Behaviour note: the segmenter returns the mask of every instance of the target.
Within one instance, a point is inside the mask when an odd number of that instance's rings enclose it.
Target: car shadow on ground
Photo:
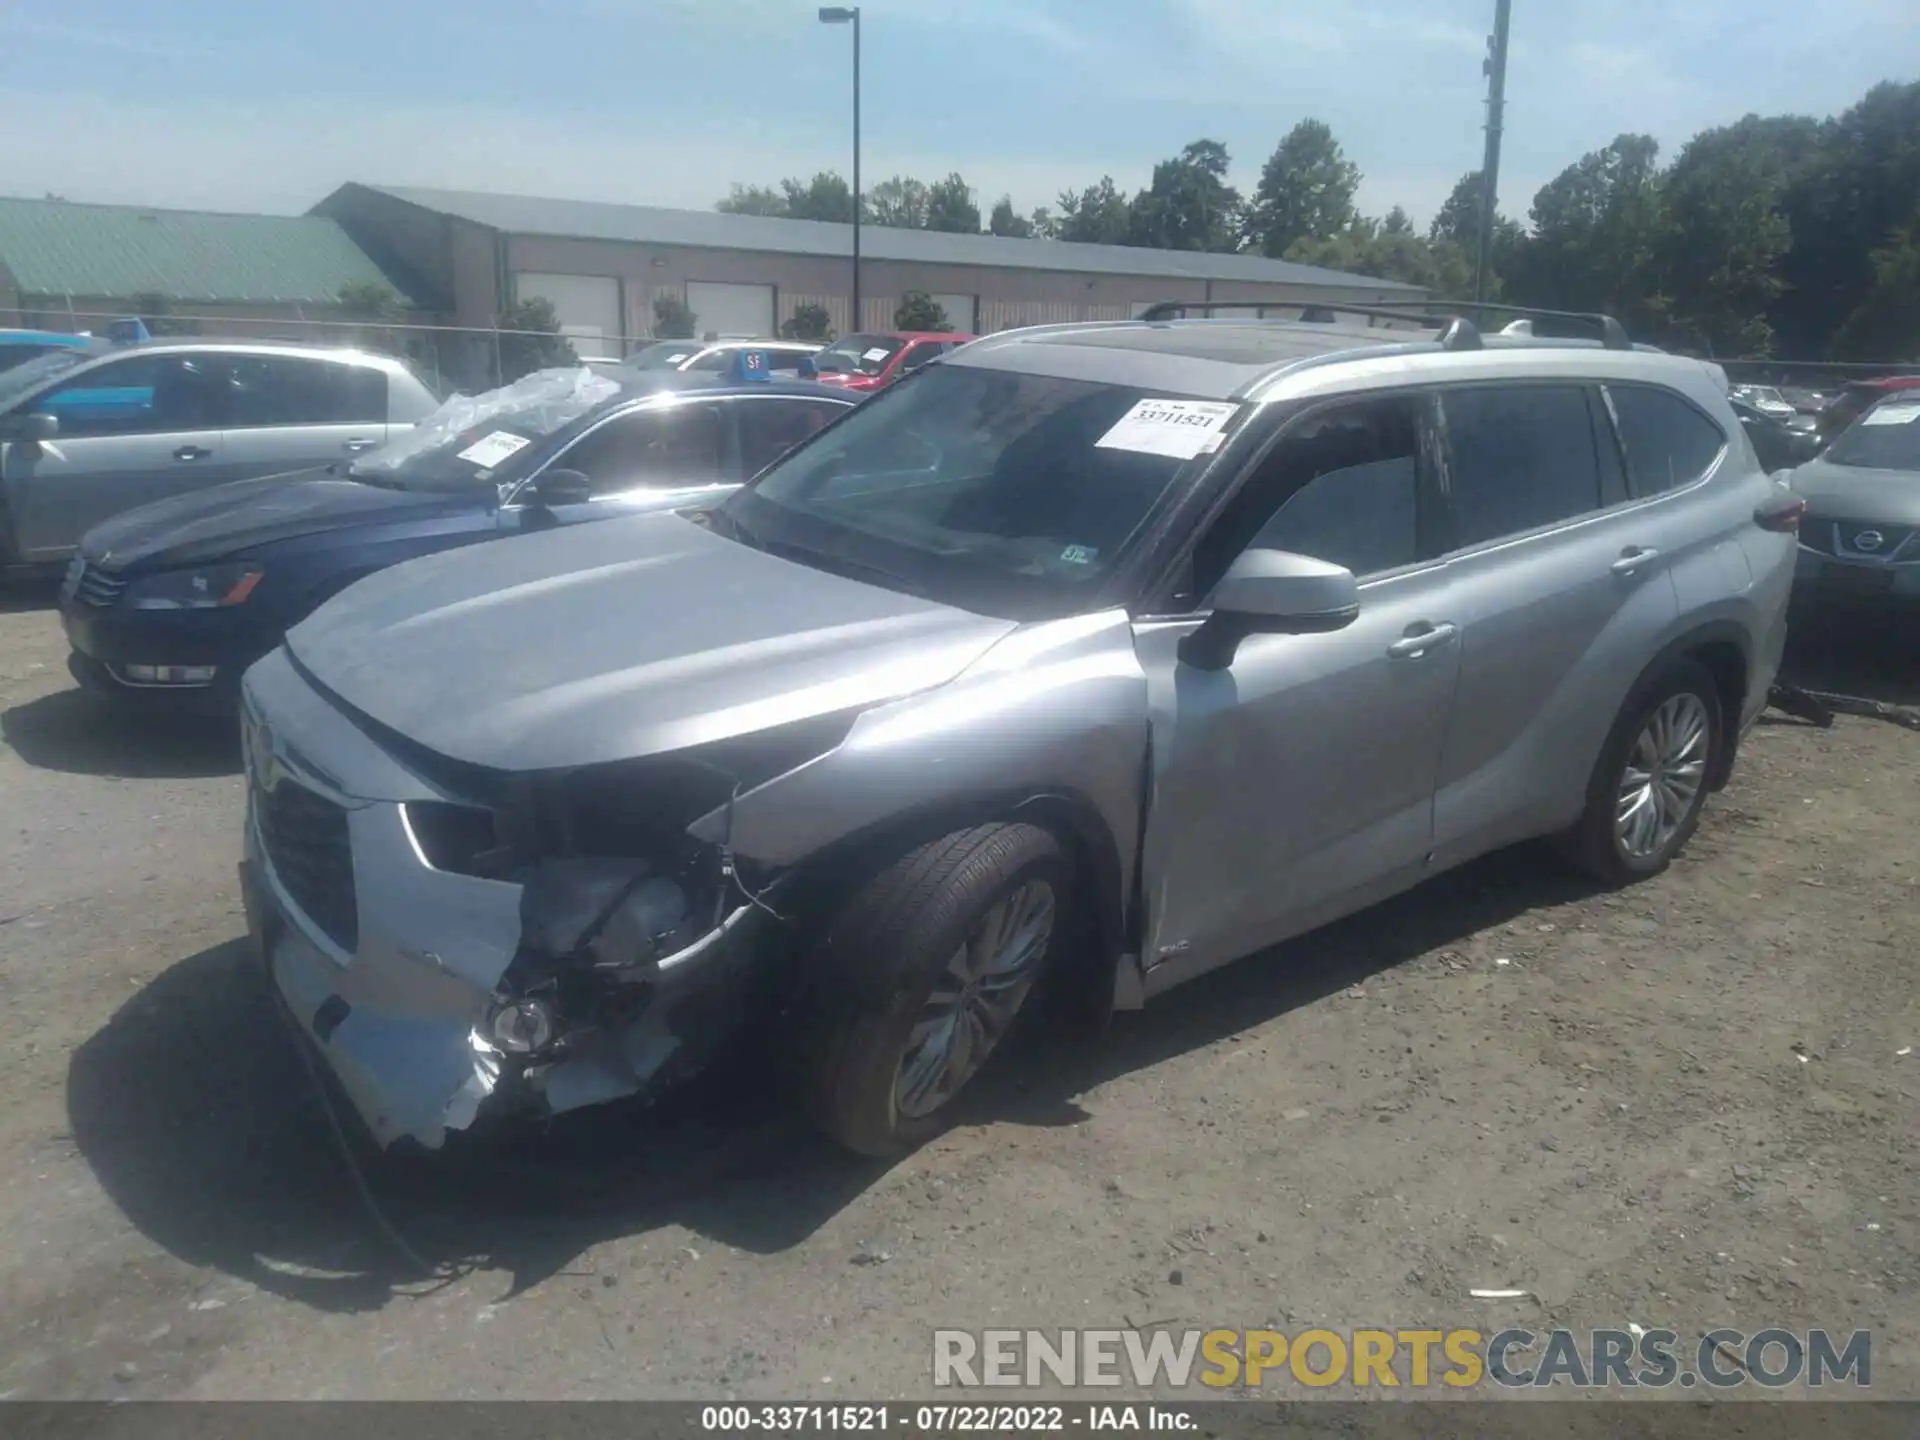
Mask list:
[[[147,715],[118,713],[100,698],[74,687],[26,701],[0,712],[0,737],[30,766],[69,773],[131,779],[192,779],[235,775],[240,769],[239,727],[236,719],[215,715]]]
[[[1781,671],[1781,680],[1808,689],[1901,706],[1920,706],[1920,611],[1831,610],[1794,618]]]
[[[244,941],[197,953],[158,976],[71,1056],[67,1087],[71,1134],[101,1185],[142,1234],[191,1266],[216,1268],[304,1304],[339,1312],[375,1308],[418,1280],[361,1209],[316,1095]],[[511,1294],[569,1269],[590,1246],[674,1224],[746,1253],[771,1254],[801,1243],[884,1174],[889,1163],[847,1157],[792,1114],[779,1073],[765,1055],[745,1056],[644,1110],[603,1107],[511,1139],[458,1136],[439,1156],[375,1160],[364,1168],[382,1208],[411,1248],[437,1270],[477,1266],[511,1273]],[[1088,1118],[1077,1098],[1111,1079],[1223,1039],[1533,908],[1587,895],[1592,888],[1536,846],[1497,854],[1370,911],[1184,986],[1091,1039],[1039,1018],[971,1091],[958,1120],[1054,1127]]]
[[[54,577],[0,582],[0,614],[27,613],[52,609],[56,603],[59,583]]]

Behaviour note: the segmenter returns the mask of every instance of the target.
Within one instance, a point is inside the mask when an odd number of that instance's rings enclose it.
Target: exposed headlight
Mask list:
[[[556,1029],[554,1013],[543,1000],[530,998],[506,1002],[494,1008],[489,1017],[488,1030],[491,1041],[504,1051],[519,1054],[528,1054],[544,1049],[552,1040]]]
[[[128,600],[132,608],[148,610],[201,609],[237,605],[245,602],[263,577],[264,571],[257,565],[241,563],[164,573],[136,580],[129,588]]]

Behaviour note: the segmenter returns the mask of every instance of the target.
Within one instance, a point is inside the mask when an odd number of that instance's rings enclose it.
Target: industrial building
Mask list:
[[[899,298],[912,289],[932,294],[956,331],[980,333],[1053,322],[1130,318],[1155,301],[1221,302],[1325,308],[1419,299],[1425,292],[1406,285],[1250,255],[1201,253],[862,226],[861,313],[856,326],[851,313],[851,225],[614,204],[354,183],[342,186],[312,212],[336,223],[408,292],[456,327],[488,328],[506,305],[535,296],[549,300],[581,355],[616,355],[652,334],[657,298],[676,296],[694,312],[696,336],[770,336],[803,305],[824,306],[835,333],[892,329]]]
[[[96,332],[113,317],[156,312],[204,322],[231,322],[240,334],[302,333],[302,323],[333,318],[341,291],[364,286],[384,286],[410,302],[405,282],[382,271],[335,222],[321,216],[269,216],[0,197],[0,324],[37,329]]]

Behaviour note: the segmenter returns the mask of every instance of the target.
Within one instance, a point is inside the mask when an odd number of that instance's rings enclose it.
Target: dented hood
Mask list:
[[[950,680],[1014,627],[1011,621],[987,618],[808,567],[724,538],[676,514],[658,514],[567,528],[419,559],[375,574],[344,591],[287,634],[293,660],[348,706],[439,755],[507,772],[550,769],[647,756],[905,696]]]

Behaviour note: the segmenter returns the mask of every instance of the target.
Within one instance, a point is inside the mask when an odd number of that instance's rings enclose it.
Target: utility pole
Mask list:
[[[1496,0],[1495,29],[1488,43],[1488,54],[1482,69],[1488,79],[1488,112],[1485,153],[1482,172],[1482,199],[1479,217],[1474,299],[1484,303],[1489,275],[1489,253],[1491,248],[1498,195],[1498,182],[1504,115],[1504,95],[1507,63],[1511,0]]]

